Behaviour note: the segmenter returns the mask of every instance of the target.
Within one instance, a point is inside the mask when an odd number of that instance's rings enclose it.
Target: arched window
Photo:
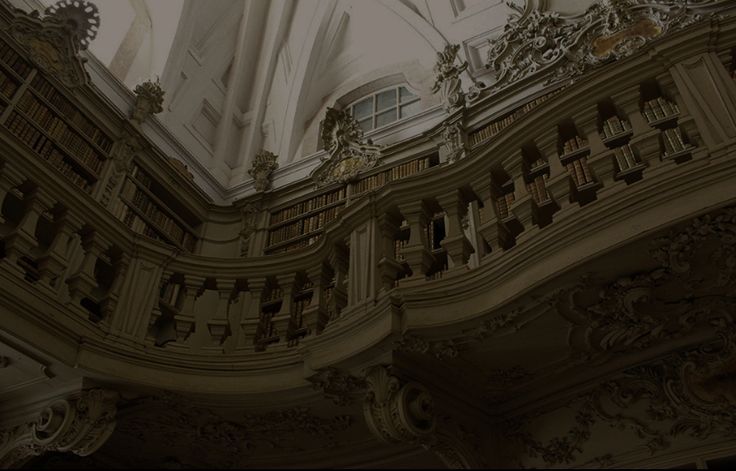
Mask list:
[[[420,99],[410,91],[407,87],[402,85],[384,89],[354,102],[347,107],[348,111],[366,132],[414,115],[420,111]]]

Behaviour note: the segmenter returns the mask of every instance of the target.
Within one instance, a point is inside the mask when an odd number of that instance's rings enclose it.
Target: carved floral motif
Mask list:
[[[419,336],[411,335],[404,335],[396,344],[396,350],[407,353],[413,353],[432,356],[439,360],[446,360],[456,358],[459,353],[458,349],[453,340],[428,341]]]
[[[131,120],[140,124],[150,117],[163,111],[163,103],[165,93],[161,87],[158,77],[155,82],[148,80],[136,86],[134,92],[136,96],[136,101],[131,116]]]
[[[321,391],[337,405],[342,406],[350,405],[354,400],[357,394],[363,393],[367,386],[365,381],[335,368],[327,368],[321,370],[316,374],[307,379],[313,384],[313,389]]]
[[[247,173],[254,179],[254,185],[257,192],[262,192],[267,190],[271,184],[271,175],[278,167],[277,156],[269,151],[263,150],[256,154],[252,167]]]
[[[328,155],[320,166],[313,172],[313,176],[318,186],[339,182],[344,183],[354,179],[358,174],[376,166],[380,155],[380,147],[372,144],[372,142],[363,138],[363,131],[355,120],[345,111],[328,107],[322,130],[322,139]]]

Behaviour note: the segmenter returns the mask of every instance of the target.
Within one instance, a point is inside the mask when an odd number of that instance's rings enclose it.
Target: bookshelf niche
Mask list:
[[[131,171],[126,177],[119,196],[119,202],[114,211],[114,215],[133,231],[153,239],[172,245],[189,252],[194,251],[197,239],[195,227],[201,223],[196,218],[182,207],[175,195],[168,192],[155,180],[137,164],[134,164]]]
[[[267,248],[265,254],[269,255],[284,253],[306,247],[318,241],[326,224],[334,220],[345,206],[346,198],[346,187],[343,187],[324,193],[271,213]]]
[[[427,231],[427,242],[430,253],[432,254],[433,262],[426,275],[427,280],[436,280],[441,278],[448,268],[448,258],[447,253],[441,243],[444,239],[446,235],[445,216],[445,212],[435,212],[429,219],[425,230]]]
[[[439,154],[435,153],[428,156],[406,162],[360,179],[356,182],[351,184],[351,197],[357,197],[382,187],[390,182],[414,175],[439,164]]]
[[[0,107],[2,111],[2,125],[41,158],[46,161],[67,179],[87,193],[91,193],[100,176],[113,144],[112,139],[101,129],[86,118],[84,113],[67,98],[64,92],[45,78],[42,72],[31,67],[10,44],[0,38]]]
[[[642,112],[650,126],[660,131],[659,140],[662,160],[673,160],[678,163],[691,159],[691,151],[695,148],[687,135],[683,132],[678,123],[680,115],[680,109],[676,102],[666,95],[656,81],[652,80],[640,84],[640,100]]]
[[[255,351],[264,351],[268,345],[280,341],[273,322],[273,317],[276,316],[281,309],[283,301],[283,293],[275,279],[269,279],[261,297],[259,323],[257,329],[255,341]]]
[[[618,110],[612,100],[608,99],[598,103],[598,129],[604,145],[613,152],[612,156],[615,167],[615,179],[624,179],[628,184],[641,178],[642,172],[645,167],[634,150],[629,143],[633,135],[633,130],[630,123],[623,113]]]

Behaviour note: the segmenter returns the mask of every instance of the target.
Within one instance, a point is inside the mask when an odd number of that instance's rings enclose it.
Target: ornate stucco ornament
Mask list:
[[[30,457],[53,451],[74,453],[80,456],[87,456],[93,453],[103,445],[114,431],[118,396],[117,392],[101,389],[92,389],[65,399],[59,399],[52,402],[39,414],[35,422],[22,424],[10,430],[0,430],[0,468],[4,469],[21,466]]]
[[[318,186],[339,182],[344,183],[354,179],[358,174],[376,166],[380,157],[381,146],[373,145],[371,141],[363,138],[363,132],[358,123],[346,111],[328,108],[323,125],[322,138],[328,154],[321,165],[316,168],[312,176]]]
[[[250,241],[251,237],[257,231],[257,218],[260,211],[257,206],[251,203],[247,203],[241,210],[241,226],[242,228],[239,234],[241,243],[241,257],[248,256]]]
[[[451,123],[447,122],[444,123],[442,132],[443,152],[446,156],[446,160],[451,163],[455,162],[463,158],[467,149],[467,137],[461,123],[457,121]]]
[[[80,57],[79,52],[86,49],[97,34],[100,24],[99,12],[95,5],[85,0],[62,0],[46,9],[42,18],[36,10],[28,15],[17,9],[13,13],[17,15],[10,23],[9,32],[28,52],[28,58],[39,67],[72,89],[89,83],[89,77],[84,67],[86,59]]]
[[[473,77],[469,75],[473,83],[467,94],[463,91],[460,77],[462,73],[466,71],[468,67],[468,62],[464,61],[458,65],[457,62],[457,55],[460,45],[447,44],[442,52],[437,52],[437,62],[434,68],[435,76],[435,82],[432,88],[433,93],[439,92],[441,97],[444,109],[449,113],[464,107],[466,103],[466,99],[472,101],[478,98],[485,86],[482,82],[476,81]]]
[[[267,190],[271,184],[271,175],[278,167],[277,156],[269,151],[262,150],[255,155],[252,167],[248,172],[249,175],[254,178],[254,184],[257,192],[262,192]]]
[[[486,66],[494,70],[496,80],[490,89],[498,90],[524,79],[535,76],[545,76],[547,84],[576,77],[593,68],[631,55],[647,43],[671,31],[679,29],[732,7],[719,0],[707,0],[696,2],[686,2],[674,0],[600,0],[588,8],[584,14],[564,17],[553,11],[541,11],[531,8],[529,1],[523,9],[513,1],[507,0],[506,4],[514,10],[502,34],[490,43]]]
[[[158,77],[155,82],[149,80],[137,85],[134,91],[136,96],[136,100],[133,111],[131,116],[131,120],[140,124],[150,117],[163,111],[163,104],[165,92],[161,87]]]

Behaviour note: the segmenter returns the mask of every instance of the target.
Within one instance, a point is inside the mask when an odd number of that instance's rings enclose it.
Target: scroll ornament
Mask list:
[[[359,125],[346,111],[328,107],[322,130],[322,139],[328,154],[323,160],[322,164],[311,174],[319,187],[333,183],[344,183],[355,179],[358,174],[376,166],[380,157],[381,147],[373,144],[370,140],[363,138],[363,132]]]
[[[670,32],[683,28],[703,19],[724,13],[733,8],[733,3],[714,0],[687,2],[672,0],[600,0],[592,5],[581,15],[563,16],[556,12],[533,9],[528,1],[523,8],[511,0],[507,0],[507,5],[515,11],[510,16],[502,34],[490,42],[486,66],[495,72],[495,82],[490,89],[496,91],[522,80],[534,77],[546,77],[545,85],[575,78],[598,66],[630,56],[650,42]]]

